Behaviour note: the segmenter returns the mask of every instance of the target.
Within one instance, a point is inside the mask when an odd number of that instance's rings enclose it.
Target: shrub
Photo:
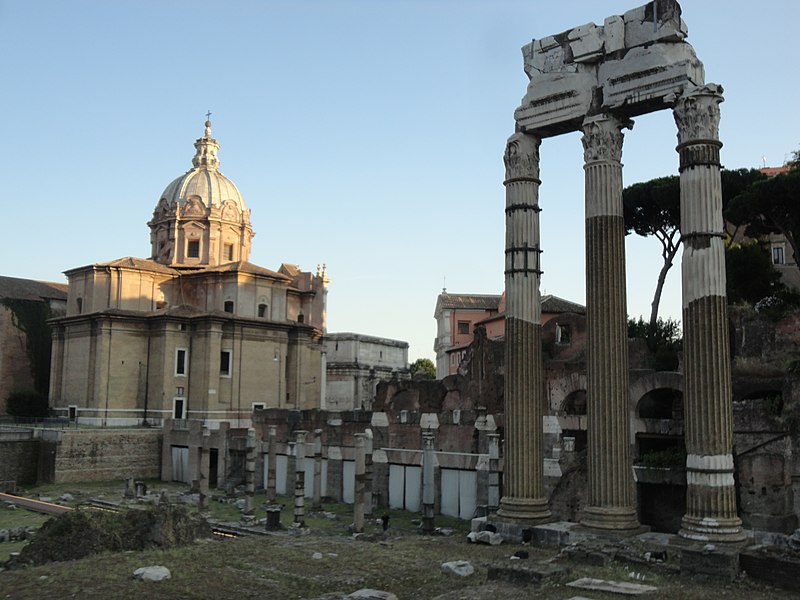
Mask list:
[[[8,415],[20,417],[43,418],[48,416],[48,400],[46,396],[34,391],[17,391],[11,393],[6,400],[6,411]]]

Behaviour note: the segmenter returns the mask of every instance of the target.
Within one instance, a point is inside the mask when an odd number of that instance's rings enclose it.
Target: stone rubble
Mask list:
[[[160,565],[156,565],[154,566],[142,567],[135,570],[133,574],[134,578],[139,580],[156,582],[171,578],[171,573],[168,568]]]
[[[454,561],[446,562],[441,565],[441,570],[445,573],[451,574],[463,577],[469,576],[474,573],[474,568],[467,560]]]

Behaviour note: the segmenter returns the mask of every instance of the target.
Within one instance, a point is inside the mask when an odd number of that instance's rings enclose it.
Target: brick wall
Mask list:
[[[158,430],[77,430],[62,432],[55,461],[55,481],[60,482],[113,480],[127,477],[144,478],[160,478],[162,432]]]

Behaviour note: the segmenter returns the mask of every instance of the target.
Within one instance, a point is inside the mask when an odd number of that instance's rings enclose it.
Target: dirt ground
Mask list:
[[[184,599],[233,598],[335,600],[365,587],[392,592],[400,599],[477,600],[506,600],[532,598],[566,599],[580,597],[601,600],[619,595],[569,587],[566,583],[584,577],[656,586],[647,598],[698,599],[716,597],[746,600],[797,598],[796,594],[768,587],[744,577],[733,583],[687,581],[663,566],[632,565],[614,562],[606,566],[578,565],[564,558],[559,549],[508,544],[493,546],[467,543],[465,522],[441,519],[436,525],[452,528],[450,535],[424,536],[415,531],[415,515],[392,511],[389,529],[385,537],[377,520],[367,521],[367,535],[357,540],[346,531],[351,519],[350,508],[344,505],[325,506],[326,513],[308,517],[309,527],[301,531],[284,530],[275,534],[206,540],[181,548],[107,553],[74,561],[53,563],[0,573],[0,599],[112,598]],[[536,585],[519,585],[487,579],[491,565],[525,565],[542,564],[567,568],[565,575]],[[138,567],[165,565],[173,574],[169,580],[150,583],[134,580],[133,573]],[[474,567],[474,574],[464,577],[442,572],[441,564],[464,559]],[[120,489],[111,484],[102,494],[113,500]],[[512,561],[511,557],[517,550],[527,550],[529,559]],[[229,517],[237,513],[230,505],[221,505],[218,510]],[[287,526],[291,521],[288,507],[282,515],[282,523]],[[6,513],[0,507],[0,528],[5,527]]]

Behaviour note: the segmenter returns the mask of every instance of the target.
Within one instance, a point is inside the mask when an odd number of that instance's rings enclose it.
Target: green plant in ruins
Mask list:
[[[420,358],[410,364],[410,370],[412,377],[432,380],[436,378],[436,369],[432,360],[427,358]]]
[[[663,320],[659,318],[653,327],[641,317],[637,319],[628,319],[628,337],[647,340],[647,346],[653,357],[651,366],[658,371],[672,371],[678,368],[678,353],[682,346],[682,335],[679,322],[672,319]]]

